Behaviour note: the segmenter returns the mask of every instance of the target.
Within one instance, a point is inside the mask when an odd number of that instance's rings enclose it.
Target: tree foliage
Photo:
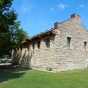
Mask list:
[[[17,48],[21,46],[22,41],[26,39],[27,37],[28,39],[27,33],[20,27],[20,23],[18,22],[15,23],[15,24],[10,27],[10,37],[11,47],[13,48]]]
[[[28,34],[24,32],[24,31],[20,26],[20,24],[17,20],[17,14],[16,13],[11,7],[13,0],[0,0],[0,56],[7,53],[8,55],[8,53],[11,48],[15,48],[20,46],[21,42],[27,37],[26,35]]]

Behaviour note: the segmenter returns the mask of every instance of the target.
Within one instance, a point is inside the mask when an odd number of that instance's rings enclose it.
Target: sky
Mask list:
[[[18,16],[18,19],[21,23],[21,25],[26,32],[27,32],[29,36],[33,36],[41,32],[43,32],[50,29],[52,26],[53,28],[53,24],[58,21],[59,22],[66,20],[70,17],[71,14],[76,13],[80,15],[83,22],[87,29],[88,29],[88,0],[14,0],[12,8],[15,10]]]

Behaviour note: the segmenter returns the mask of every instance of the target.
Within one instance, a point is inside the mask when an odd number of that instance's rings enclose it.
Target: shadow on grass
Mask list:
[[[0,83],[6,81],[13,79],[17,79],[21,77],[26,73],[24,72],[28,69],[22,69],[16,68],[18,69],[0,69]]]

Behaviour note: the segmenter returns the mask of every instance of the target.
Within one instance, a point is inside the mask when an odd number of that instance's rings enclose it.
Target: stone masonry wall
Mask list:
[[[50,47],[47,47],[45,42],[43,39],[41,42],[40,49],[38,49],[37,44],[35,44],[35,48],[33,50],[32,45],[30,45],[29,52],[29,59],[31,68],[35,69],[53,71],[62,71],[76,69],[83,69],[87,67],[88,65],[88,43],[87,45],[88,41],[88,33],[82,26],[79,21],[77,21],[73,19],[67,21],[62,23],[63,24],[58,24],[56,36],[51,36],[50,39]],[[70,37],[71,38],[70,43],[70,47],[68,46],[67,37]],[[86,46],[85,44],[84,42],[86,42]]]

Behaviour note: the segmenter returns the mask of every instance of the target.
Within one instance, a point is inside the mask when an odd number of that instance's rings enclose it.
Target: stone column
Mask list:
[[[43,39],[41,42],[40,49],[45,49],[46,47],[45,41]]]

